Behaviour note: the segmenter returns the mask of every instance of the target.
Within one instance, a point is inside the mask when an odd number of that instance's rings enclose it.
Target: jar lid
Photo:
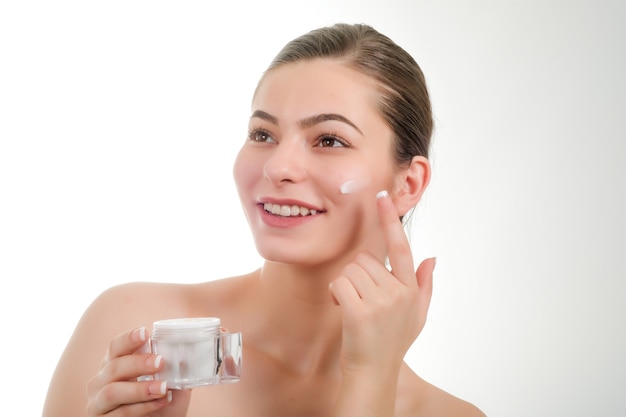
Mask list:
[[[170,330],[189,329],[187,330],[206,328],[219,328],[221,323],[220,319],[215,317],[196,317],[194,318],[183,318],[160,320],[153,323],[155,329]]]

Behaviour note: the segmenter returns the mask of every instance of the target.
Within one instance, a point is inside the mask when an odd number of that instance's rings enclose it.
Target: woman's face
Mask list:
[[[373,253],[383,254],[374,194],[383,189],[392,190],[396,170],[392,155],[392,131],[385,123],[376,108],[378,93],[372,80],[336,61],[320,59],[284,65],[266,73],[257,90],[253,101],[248,137],[239,153],[234,166],[234,175],[239,195],[259,253],[266,259],[279,262],[313,265],[341,259],[349,259],[358,251],[366,249]],[[339,189],[350,179],[353,193],[343,194]]]

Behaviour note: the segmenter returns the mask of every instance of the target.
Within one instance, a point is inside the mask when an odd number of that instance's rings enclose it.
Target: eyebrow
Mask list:
[[[261,110],[255,110],[252,115],[251,118],[259,118],[263,120],[267,121],[275,125],[278,125],[278,120],[276,117],[269,114]]]
[[[344,116],[334,113],[323,113],[302,119],[298,124],[303,128],[308,128],[320,123],[327,121],[338,121],[347,124],[355,129],[362,135],[362,132],[354,123]],[[279,125],[278,119],[274,116],[262,110],[255,110],[252,115],[251,118],[257,117],[276,125]]]

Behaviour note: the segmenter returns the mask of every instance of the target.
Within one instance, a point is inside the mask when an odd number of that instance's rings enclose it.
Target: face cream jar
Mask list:
[[[240,380],[242,353],[241,333],[222,332],[220,319],[213,317],[204,317],[200,318],[186,318],[162,320],[154,322],[149,345],[151,353],[163,355],[163,367],[162,371],[154,375],[154,379],[167,380],[167,387],[173,389],[188,389],[201,386],[236,382]]]

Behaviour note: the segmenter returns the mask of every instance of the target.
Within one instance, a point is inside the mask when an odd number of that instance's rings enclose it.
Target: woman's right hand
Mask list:
[[[138,377],[146,375],[152,375],[159,371],[163,365],[162,356],[149,353],[143,353],[142,349],[148,340],[148,331],[143,327],[119,334],[111,342],[107,352],[101,363],[98,373],[90,379],[87,385],[87,416],[128,417],[142,416],[159,417],[185,417],[191,394],[190,390],[168,390],[165,381],[156,380],[138,381]]]

